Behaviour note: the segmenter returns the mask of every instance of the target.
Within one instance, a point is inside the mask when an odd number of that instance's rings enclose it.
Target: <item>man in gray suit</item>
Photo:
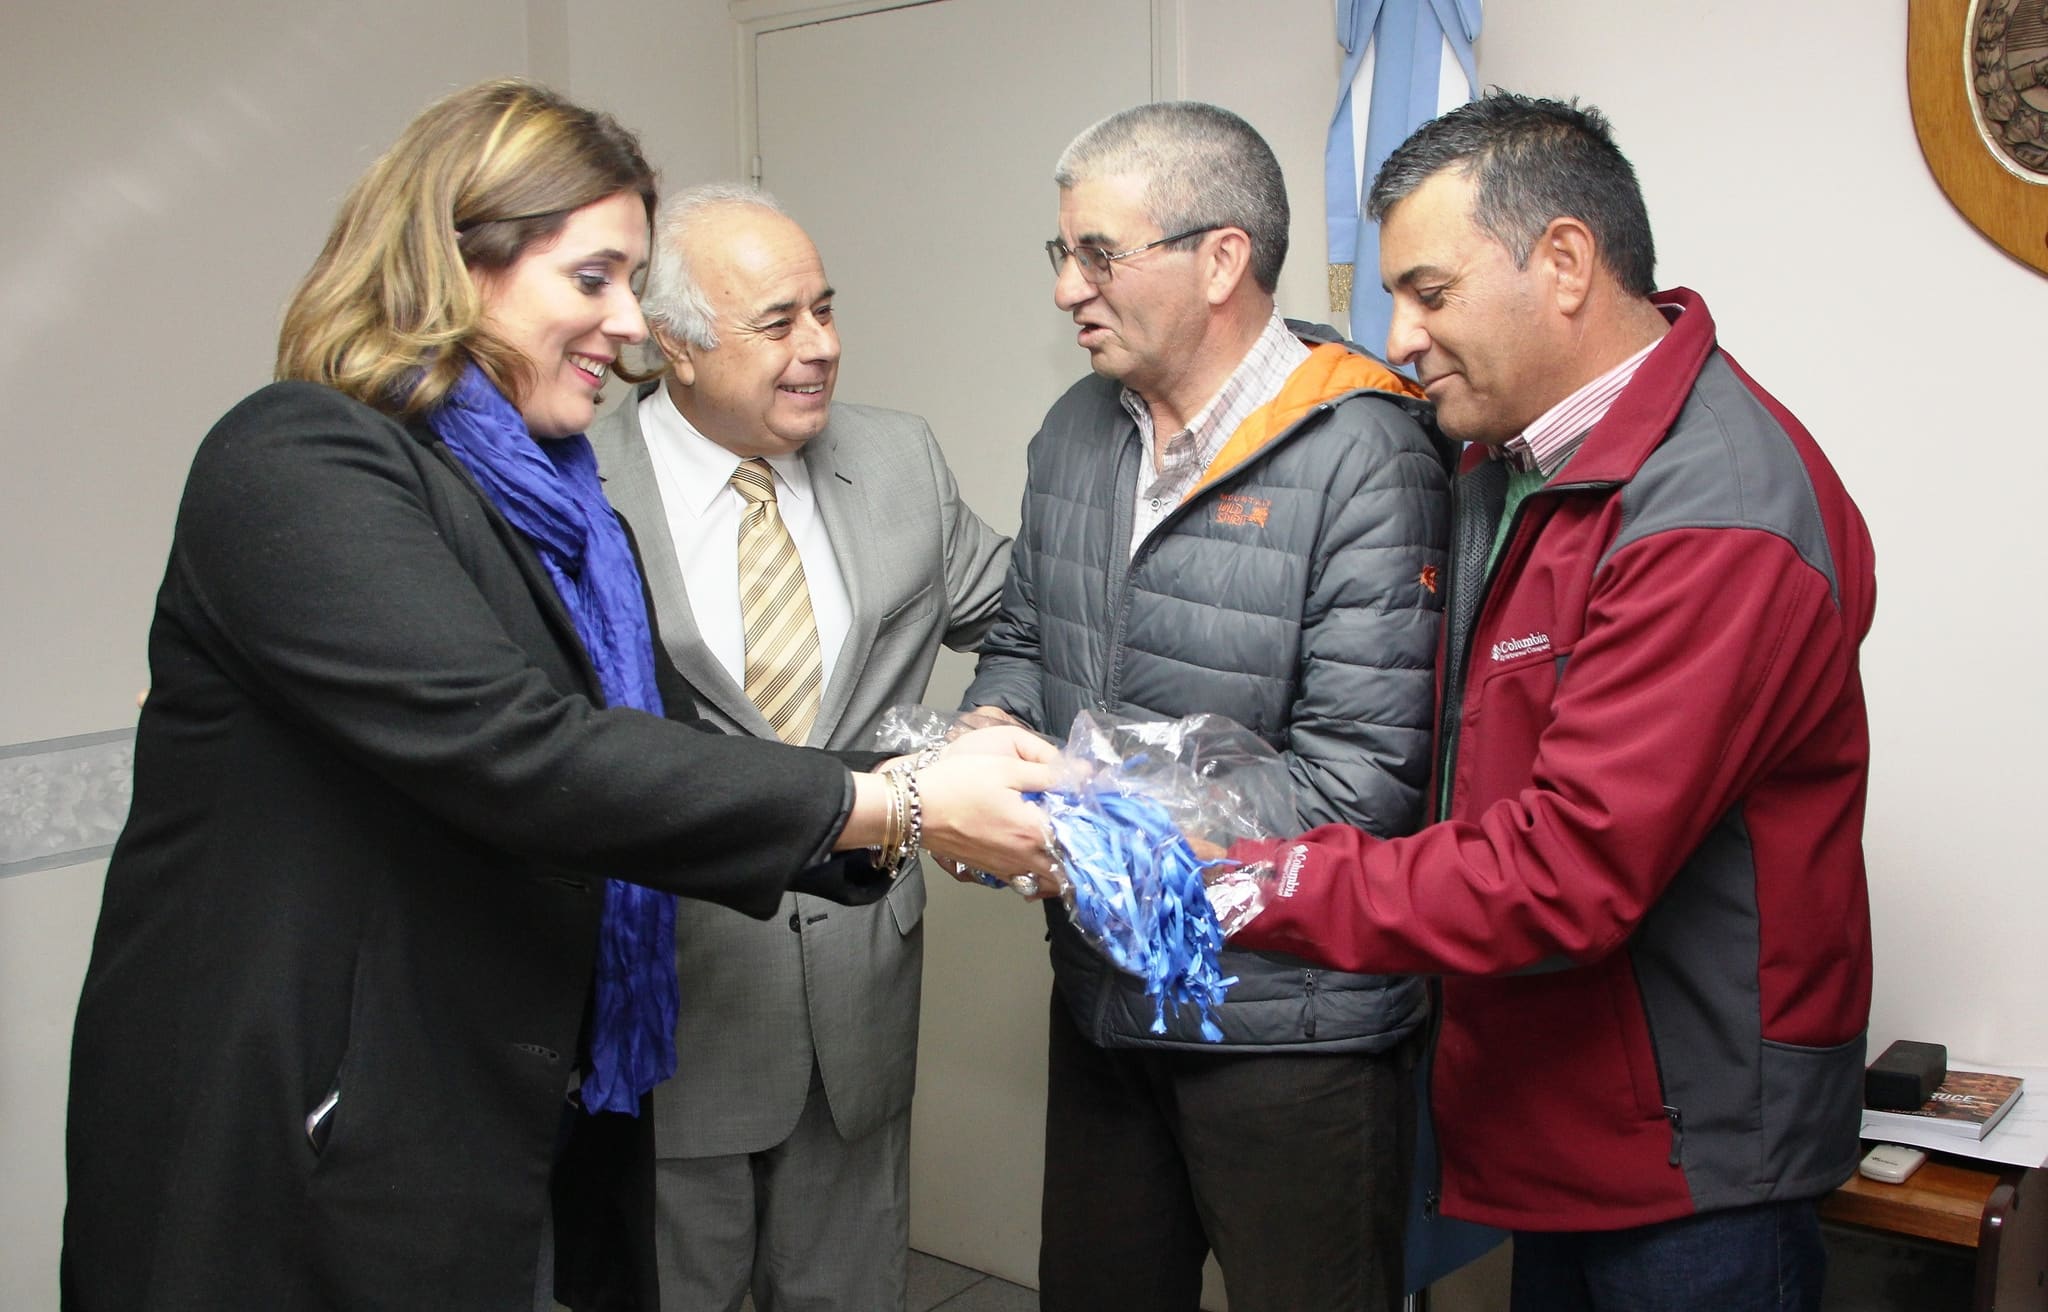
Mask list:
[[[927,424],[910,414],[832,402],[839,347],[823,265],[809,237],[764,193],[720,183],[674,197],[659,215],[644,310],[670,371],[591,430],[610,499],[636,530],[665,650],[699,695],[702,714],[736,733],[777,734],[748,691],[748,640],[759,638],[739,576],[747,564],[745,470],[772,472],[773,506],[801,558],[801,582],[817,637],[815,693],[793,720],[774,706],[785,736],[817,746],[864,746],[884,709],[921,699],[940,642],[963,651],[976,647],[997,609],[1009,544],[965,506]],[[918,1018],[925,885],[914,867],[880,903],[856,910],[793,893],[765,924],[712,905],[682,901],[676,925],[681,998],[677,1075],[655,1091],[657,1251],[663,1312],[737,1309],[749,1289],[760,1312],[793,1307],[869,1312],[903,1306],[906,1279],[908,1140]]]

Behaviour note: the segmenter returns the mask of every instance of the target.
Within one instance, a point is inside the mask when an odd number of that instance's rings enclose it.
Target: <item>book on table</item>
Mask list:
[[[2021,1076],[1951,1069],[1931,1097],[1918,1108],[1907,1110],[1864,1109],[1865,1135],[1889,1126],[1940,1131],[1972,1139],[1981,1139],[2007,1114],[2022,1095],[2024,1082]]]

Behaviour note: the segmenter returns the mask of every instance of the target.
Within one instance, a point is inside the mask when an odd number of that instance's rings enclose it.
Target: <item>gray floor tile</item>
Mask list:
[[[909,1255],[906,1308],[908,1312],[931,1312],[971,1286],[987,1278],[983,1273],[913,1249]]]
[[[916,1250],[911,1250],[908,1262],[906,1312],[936,1312],[938,1308],[964,1309],[968,1312],[1007,1312],[1014,1308],[1036,1309],[1035,1294],[983,1273]],[[1032,1296],[1029,1302],[960,1303],[957,1298],[982,1282]],[[753,1312],[753,1304],[749,1296],[742,1302],[742,1312]]]
[[[1037,1291],[990,1276],[971,1286],[953,1298],[939,1305],[933,1312],[1039,1312]]]
[[[1036,1291],[912,1249],[909,1260],[906,1312],[1038,1312],[1039,1307]],[[1501,1268],[1498,1297],[1505,1298],[1505,1262],[1495,1264]],[[742,1301],[742,1312],[754,1312],[750,1296]],[[1455,1296],[1451,1303],[1461,1308],[1467,1304]],[[569,1312],[558,1304],[555,1312]],[[1501,1258],[1504,1248],[1491,1256]]]

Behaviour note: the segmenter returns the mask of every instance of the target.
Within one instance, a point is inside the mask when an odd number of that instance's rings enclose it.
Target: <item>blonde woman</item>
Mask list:
[[[63,1287],[66,1308],[512,1308],[532,1305],[550,1180],[631,1185],[641,1096],[673,1066],[672,893],[770,915],[786,885],[852,902],[877,896],[920,839],[996,871],[1044,870],[1038,815],[1016,793],[1049,783],[1043,748],[1023,736],[979,735],[913,772],[852,773],[878,764],[705,731],[656,645],[631,544],[603,501],[583,431],[620,352],[646,335],[633,290],[646,260],[655,182],[630,133],[529,83],[475,86],[428,108],[355,188],[285,318],[275,382],[235,407],[200,445],[186,487],[149,641],[152,687],[138,730],[133,812],[112,859],[73,1049]],[[571,1263],[580,1288],[621,1276],[585,1257]],[[603,1231],[604,1218],[584,1213],[567,1232]]]

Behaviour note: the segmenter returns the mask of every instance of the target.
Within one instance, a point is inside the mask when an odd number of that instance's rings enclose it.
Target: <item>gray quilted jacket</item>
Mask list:
[[[1447,457],[1421,403],[1383,387],[1394,380],[1369,356],[1348,344],[1310,356],[1275,403],[1277,432],[1234,456],[1128,556],[1141,440],[1113,381],[1089,375],[1056,402],[1029,448],[1027,487],[999,618],[984,643],[966,705],[997,705],[1051,735],[1063,737],[1078,712],[1092,708],[1148,720],[1213,711],[1247,726],[1284,755],[1293,777],[1298,829],[1342,821],[1384,836],[1409,832],[1424,820],[1448,510]],[[1283,956],[1225,951],[1223,970],[1238,977],[1216,1019],[1234,1050],[1382,1051],[1419,1026],[1427,1010],[1419,980],[1332,972]],[[1153,1035],[1154,1002],[1080,938],[1056,904],[1048,904],[1055,983],[1082,1033],[1101,1046],[1205,1047],[1195,1015],[1170,1016],[1166,1034]],[[1337,340],[1325,328],[1289,323],[1310,345]]]

